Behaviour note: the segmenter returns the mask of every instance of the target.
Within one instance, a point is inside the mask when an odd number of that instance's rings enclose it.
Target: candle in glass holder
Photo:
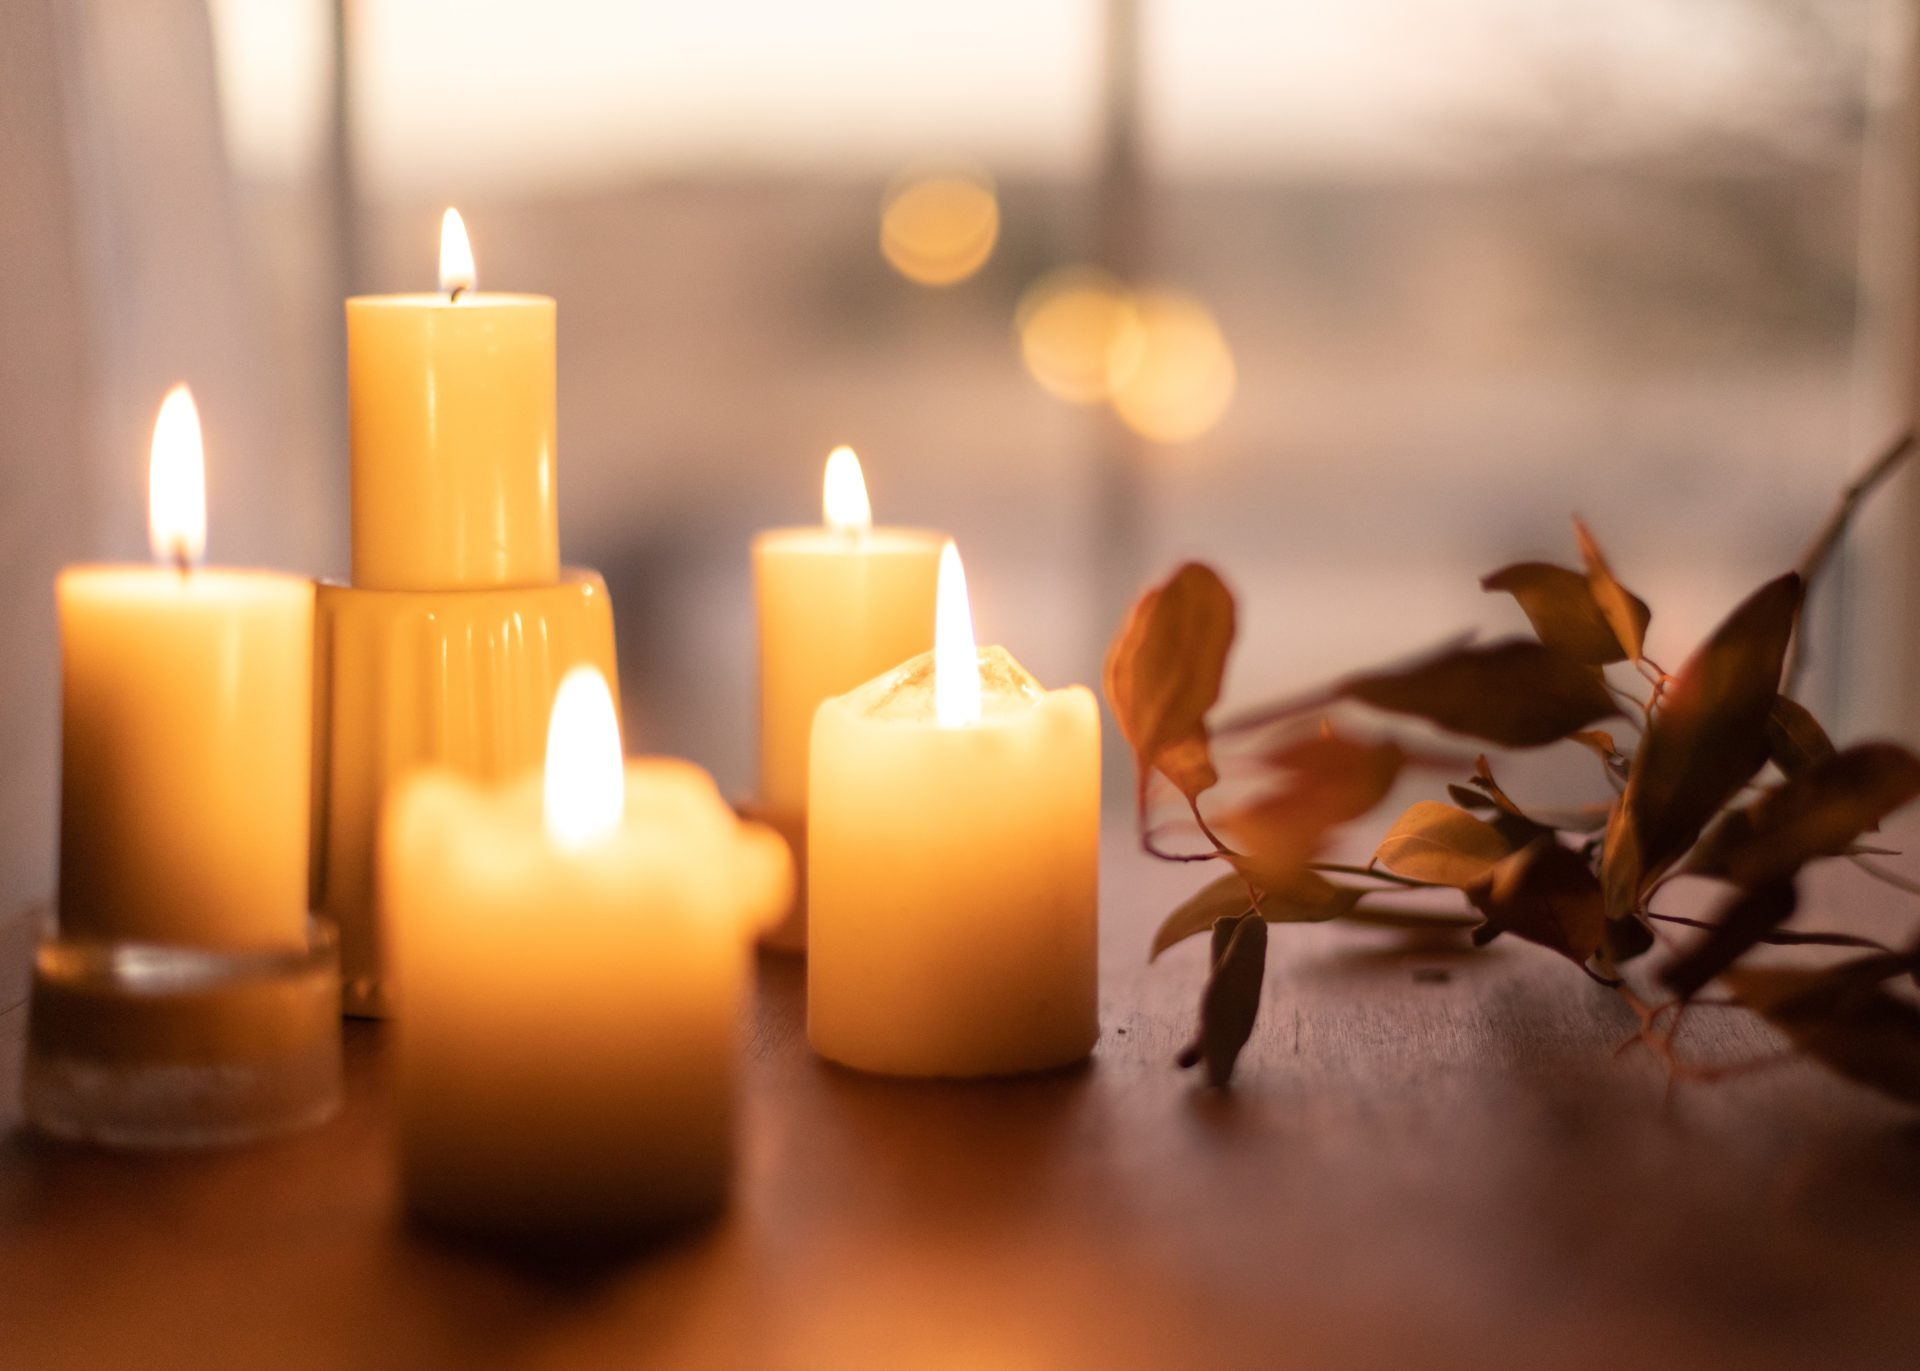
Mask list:
[[[1097,933],[1099,750],[1097,705],[1086,687],[1046,691],[1002,648],[976,651],[959,559],[949,543],[941,561],[935,649],[819,707],[812,738],[808,855],[808,1034],[815,1051],[848,1067],[901,1076],[966,1077],[1012,1074],[1069,1065],[1087,1056],[1097,1039]]]
[[[687,762],[653,758],[622,764],[614,708],[603,676],[580,667],[563,679],[553,706],[545,772],[499,788],[447,773],[425,773],[398,791],[383,824],[382,897],[397,999],[396,1079],[404,1188],[414,1212],[445,1226],[528,1240],[626,1237],[704,1215],[722,1201],[730,1170],[737,1029],[754,934],[790,899],[791,866],[783,842],[769,830],[737,820],[704,772]]]
[[[829,456],[823,483],[823,526],[768,531],[755,538],[752,552],[759,626],[760,762],[757,814],[785,834],[799,858],[804,855],[809,739],[819,703],[931,648],[938,561],[945,536],[916,529],[875,527],[859,461],[850,448],[840,447]],[[806,944],[803,905],[769,935],[769,943],[795,951]]]
[[[278,573],[198,568],[206,537],[204,458],[197,412],[185,386],[168,393],[155,426],[150,463],[150,541],[158,566],[77,566],[61,572],[56,587],[61,637],[63,724],[58,908],[63,935],[81,940],[158,942],[226,949],[296,949],[306,946],[313,583]]]

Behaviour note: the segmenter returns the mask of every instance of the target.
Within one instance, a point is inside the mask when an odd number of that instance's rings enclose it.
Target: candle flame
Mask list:
[[[150,545],[156,559],[184,566],[198,561],[204,553],[206,538],[206,506],[203,440],[197,409],[187,385],[177,384],[168,391],[160,408],[151,440],[149,480]]]
[[[591,666],[578,666],[569,671],[558,686],[550,718],[544,781],[544,820],[549,835],[561,848],[584,848],[619,829],[625,805],[625,779],[618,725],[611,693],[603,673]]]
[[[449,207],[444,213],[441,228],[439,280],[441,290],[454,296],[476,288],[477,276],[471,244],[462,218],[456,209]]]
[[[941,727],[960,727],[978,723],[981,716],[981,686],[977,651],[963,567],[955,544],[949,541],[942,550],[938,572],[934,658],[934,687],[936,718]]]
[[[836,532],[857,533],[869,530],[872,524],[871,507],[859,460],[851,447],[841,446],[831,451],[826,465],[823,486],[823,507],[825,523]]]

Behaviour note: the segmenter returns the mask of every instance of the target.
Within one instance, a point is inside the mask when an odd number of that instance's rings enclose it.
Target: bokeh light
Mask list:
[[[1232,400],[1237,378],[1232,353],[1211,311],[1195,297],[1173,290],[1148,290],[1134,294],[1137,326],[1118,333],[1108,354],[1108,394],[1117,416],[1143,438],[1160,443],[1181,443],[1200,437],[1218,424]]]
[[[976,273],[990,257],[999,237],[1000,217],[996,189],[985,175],[948,171],[903,178],[890,188],[883,202],[880,232],[881,249],[889,263],[907,279],[926,286],[943,287],[959,283]]]
[[[1110,358],[1117,350],[1125,354],[1137,349],[1141,324],[1131,292],[1109,274],[1090,267],[1068,267],[1045,276],[1025,292],[1016,311],[1016,324],[1024,365],[1038,384],[1055,397],[1079,404],[1099,404],[1110,398]]]

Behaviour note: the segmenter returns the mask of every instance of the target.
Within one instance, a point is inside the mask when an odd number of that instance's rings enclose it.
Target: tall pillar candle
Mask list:
[[[966,1077],[1012,1074],[1067,1065],[1087,1056],[1097,1037],[1097,947],[1099,752],[1097,705],[1087,688],[1045,691],[1001,648],[975,651],[957,557],[948,550],[943,571],[936,649],[820,706],[813,730],[808,839],[808,1034],[817,1053],[857,1069],[903,1076]]]
[[[195,568],[205,542],[204,472],[198,419],[184,386],[168,395],[156,427],[152,454],[151,535],[158,566],[79,566],[61,572],[56,587],[61,637],[63,724],[58,911],[63,934],[80,939],[135,940],[235,949],[304,947],[307,910],[308,813],[313,585],[303,578],[258,571]]]
[[[457,212],[449,210],[443,223],[441,293],[357,297],[346,302],[352,468],[352,580],[359,589],[429,590],[551,584],[560,569],[555,494],[556,305],[550,296],[476,292],[470,246]]]
[[[798,855],[804,851],[809,739],[819,703],[931,648],[938,561],[945,537],[927,531],[875,526],[859,462],[844,446],[830,455],[823,485],[824,525],[768,531],[756,537],[752,549],[759,638],[760,751],[758,813],[788,836]],[[804,913],[799,909],[769,940],[794,949],[805,945]]]
[[[754,931],[788,899],[791,874],[785,846],[768,830],[735,819],[704,772],[685,762],[651,758],[622,765],[611,699],[599,674],[584,668],[564,680],[554,705],[546,771],[504,788],[481,787],[449,773],[425,774],[399,790],[386,818],[381,875],[398,996],[396,1083],[404,1188],[410,1208],[437,1224],[519,1239],[622,1238],[695,1218],[721,1203],[731,1169],[736,1041]]]
[[[354,584],[321,586],[317,606],[314,838],[316,904],[338,923],[347,1012],[379,1016],[387,1006],[374,872],[377,816],[393,785],[418,767],[442,766],[483,782],[537,768],[556,685],[571,667],[590,664],[614,676],[613,620],[605,586],[598,575],[559,564],[555,484],[555,302],[546,296],[477,294],[471,247],[457,212],[447,210],[441,229],[440,294],[359,298],[348,301]]]

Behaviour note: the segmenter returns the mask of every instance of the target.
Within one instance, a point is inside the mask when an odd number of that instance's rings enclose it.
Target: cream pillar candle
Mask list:
[[[804,853],[808,749],[814,713],[821,702],[931,648],[937,567],[944,536],[912,529],[875,527],[860,465],[851,448],[840,447],[829,456],[823,486],[824,526],[771,530],[756,537],[752,550],[758,619],[760,720],[759,814],[786,835],[798,857]],[[797,949],[805,944],[803,911],[798,911],[768,938],[776,945]]]
[[[198,418],[186,387],[175,387],[164,403],[154,432],[150,497],[152,548],[164,567],[70,567],[57,578],[63,697],[59,917],[66,936],[235,948],[302,948],[306,938],[313,586],[308,580],[268,572],[195,569],[205,543],[204,471]]]
[[[1097,927],[1099,752],[1097,705],[1086,687],[1045,692],[1002,648],[975,652],[958,558],[949,545],[943,561],[936,649],[820,707],[813,728],[808,839],[808,1033],[815,1051],[846,1066],[900,1076],[964,1077],[1009,1074],[1061,1066],[1085,1058],[1097,1038]]]
[[[875,527],[860,465],[852,450],[843,446],[830,455],[823,484],[824,526],[767,531],[755,538],[753,556],[759,625],[760,701],[760,803],[769,814],[804,815],[807,801],[807,747],[814,713],[820,702],[931,648],[937,573],[943,535],[910,529]]]
[[[551,296],[476,293],[472,253],[458,213],[448,210],[442,224],[441,293],[359,297],[346,301],[351,456],[352,582],[358,589],[433,590],[552,584],[559,572],[555,476],[556,308]]]
[[[706,1213],[721,1200],[730,1170],[736,1033],[754,933],[790,898],[790,865],[783,843],[768,830],[736,820],[705,773],[686,762],[651,758],[622,765],[612,700],[599,672],[581,667],[563,681],[554,703],[545,774],[493,789],[444,772],[420,776],[398,790],[385,818],[381,881],[398,1017],[396,1080],[404,1187],[413,1210],[443,1225],[526,1239],[627,1236]]]

